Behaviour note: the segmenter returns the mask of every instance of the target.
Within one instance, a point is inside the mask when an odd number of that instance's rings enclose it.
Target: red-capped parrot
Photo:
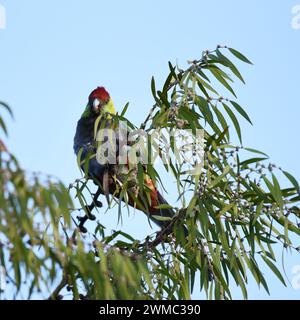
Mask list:
[[[76,133],[74,139],[74,150],[77,156],[80,152],[81,161],[85,161],[88,156],[91,152],[97,153],[97,146],[94,129],[96,118],[99,121],[98,128],[103,127],[108,128],[112,127],[111,115],[115,115],[116,111],[112,100],[109,94],[104,87],[99,87],[92,91],[89,96],[87,105],[82,115],[77,124]],[[144,212],[152,220],[161,227],[166,226],[169,220],[158,220],[153,216],[170,217],[174,216],[174,211],[168,206],[166,201],[157,189],[155,183],[146,172],[142,172],[146,191],[129,193],[127,200],[128,204]],[[106,195],[109,194],[117,198],[120,196],[122,187],[118,182],[122,181],[124,166],[117,163],[109,164],[111,163],[103,164],[99,163],[96,156],[89,158],[88,167],[88,176],[102,189],[102,193]],[[137,176],[137,172],[133,170],[133,175],[135,175],[131,180],[132,185],[128,186],[130,190],[137,190],[136,186],[138,180]],[[118,136],[116,146],[117,160],[119,155],[120,147],[118,144],[123,137]],[[114,131],[119,128],[114,127]],[[83,163],[82,168],[85,168]]]

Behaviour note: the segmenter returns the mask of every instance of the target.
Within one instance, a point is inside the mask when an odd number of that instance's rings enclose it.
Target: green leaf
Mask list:
[[[285,287],[286,285],[285,281],[281,273],[277,267],[266,257],[262,255],[261,257],[278,278],[284,285]]]
[[[267,154],[261,151],[251,148],[244,148],[245,150],[253,153],[261,154],[269,158]]]
[[[248,58],[241,53],[235,49],[232,48],[228,48],[231,53],[239,59],[244,62],[249,64],[253,64]]]
[[[197,201],[198,200],[198,196],[196,196],[194,195],[189,204],[186,212],[186,215],[189,216],[194,209]]]
[[[242,138],[240,126],[238,121],[231,109],[224,103],[222,103],[225,109],[233,123],[237,133],[239,139],[242,144]]]
[[[264,176],[263,179],[269,190],[275,200],[281,207],[282,209],[283,205],[283,201],[280,189],[278,183],[278,181],[276,185],[274,185],[272,184],[267,177]],[[274,184],[274,179],[273,182]],[[274,178],[274,175],[273,176]]]
[[[171,205],[167,204],[161,204],[159,205],[154,207],[154,208],[159,209],[163,209],[164,210],[169,209],[173,209],[173,207]]]
[[[129,104],[129,102],[127,102],[122,111],[120,115],[123,117],[127,111]]]
[[[120,231],[119,230],[119,234],[131,241],[134,242],[135,240],[132,236],[124,232]]]
[[[300,189],[298,181],[289,173],[287,171],[283,171],[284,175],[286,176],[296,189],[297,189],[298,193],[300,193]]]
[[[231,203],[226,205],[225,206],[217,215],[216,218],[220,218],[224,213],[229,212],[232,208],[236,206],[235,203]]]
[[[257,157],[256,158],[252,158],[245,160],[241,162],[240,161],[240,166],[243,167],[244,167],[252,163],[255,163],[263,161],[269,158],[263,157],[265,158]]]
[[[239,104],[234,101],[230,101],[233,106],[251,125],[252,123],[248,115],[245,111]]]
[[[170,104],[168,100],[165,92],[157,91],[157,93],[159,97],[163,103],[165,107],[166,108],[170,108]]]
[[[170,84],[173,78],[173,76],[174,70],[173,72],[171,71],[168,76],[164,84],[162,93],[163,93],[164,96],[167,97],[167,94],[170,87]]]
[[[209,120],[209,122],[213,121],[213,115],[209,107],[207,100],[200,96],[196,96],[195,98],[195,102],[198,106],[200,110],[204,117],[204,119]]]
[[[159,221],[169,221],[173,219],[170,217],[155,215],[151,215],[151,217]]]
[[[222,75],[221,75],[219,70],[215,68],[211,68],[209,69],[210,71],[221,84],[226,88],[236,97],[236,95],[234,91]]]
[[[227,293],[230,297],[231,296],[229,288],[227,283],[218,267],[214,261],[212,261],[213,269],[214,274],[220,282],[223,288]]]
[[[2,118],[0,116],[0,126],[4,132],[7,137],[8,133],[8,132],[5,124]]]
[[[210,189],[214,187],[220,183],[218,182],[222,182],[221,181],[231,169],[231,168],[229,165],[225,167],[221,175],[217,176],[217,178],[213,180],[212,181],[208,186],[209,190]]]
[[[279,203],[282,208],[283,206],[283,198],[280,186],[278,181],[275,175],[272,172],[272,179],[274,187],[274,190],[276,194],[276,198],[277,198]]]
[[[7,103],[6,103],[2,101],[0,101],[0,105],[2,105],[9,113],[12,118],[14,118],[12,110]]]
[[[220,122],[223,129],[224,135],[226,135],[227,141],[229,141],[230,137],[228,127],[229,129],[229,127],[222,113],[222,112],[219,111],[217,107],[212,104],[211,105],[211,106],[215,113],[217,117],[219,122]]]
[[[100,114],[95,121],[94,124],[94,138],[96,141],[97,137],[98,127],[100,122],[102,118],[102,117]],[[103,122],[101,126],[100,130],[103,129],[105,128],[102,128],[104,123],[106,122]],[[102,139],[102,136],[101,137]]]
[[[200,77],[197,77],[197,83],[199,87],[200,91],[201,90],[206,96],[207,94],[205,90],[203,90],[203,87],[209,90],[215,94],[218,95],[218,92],[207,82]]]
[[[77,155],[77,164],[79,169],[81,169],[82,161],[81,159],[83,151],[83,147],[82,149],[81,147]]]
[[[241,74],[234,64],[225,56],[221,53],[219,49],[217,49],[216,52],[221,62],[231,70],[245,85],[245,82]]]
[[[169,61],[168,63],[169,69],[175,80],[176,78],[177,80],[177,76],[175,71],[176,67],[172,65],[173,64]]]
[[[152,75],[151,82],[151,88],[152,94],[156,102],[158,102],[158,100],[156,92],[155,80],[153,76]]]

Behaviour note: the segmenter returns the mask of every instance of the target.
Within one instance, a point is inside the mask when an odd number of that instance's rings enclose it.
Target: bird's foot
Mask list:
[[[79,222],[78,229],[79,227],[80,232],[85,233],[87,232],[87,230],[84,226],[84,225],[88,219],[87,215],[83,216],[84,217],[77,216],[77,218]]]
[[[96,220],[96,217],[93,213],[92,215],[92,210],[96,207],[100,208],[102,207],[102,203],[98,200],[97,199],[99,195],[96,193],[94,196],[94,198],[92,204],[84,207],[86,208],[84,208],[86,214],[83,217],[77,216],[77,218],[79,222],[78,229],[79,227],[80,232],[85,233],[87,232],[87,230],[84,226],[84,225],[88,219],[89,220],[93,221]]]

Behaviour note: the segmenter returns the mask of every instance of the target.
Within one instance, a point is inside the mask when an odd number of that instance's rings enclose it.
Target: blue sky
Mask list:
[[[72,148],[75,125],[83,110],[89,93],[96,86],[103,85],[108,89],[116,105],[120,110],[128,100],[131,104],[127,115],[136,123],[141,122],[152,103],[150,81],[153,74],[160,83],[167,74],[167,64],[168,60],[184,65],[186,60],[199,57],[202,51],[223,43],[243,52],[254,62],[254,66],[239,65],[247,84],[235,86],[240,102],[246,109],[255,124],[252,128],[243,121],[242,126],[245,145],[263,150],[270,155],[272,161],[282,166],[300,180],[299,155],[299,125],[300,31],[291,28],[292,10],[293,5],[300,4],[300,0],[240,1],[236,0],[218,1],[174,0],[154,1],[73,1],[69,0],[33,1],[0,0],[0,4],[6,8],[7,29],[0,31],[0,99],[9,103],[14,110],[16,122],[9,121],[10,135],[9,147],[18,157],[25,168],[54,174],[69,183],[79,176]],[[142,215],[137,212],[128,218],[124,217],[123,229],[141,238],[151,231]],[[289,287],[284,289],[273,276],[266,276],[270,281],[272,298],[300,299],[300,291]],[[101,214],[101,222],[117,229],[117,213]],[[287,277],[292,278],[291,267],[300,263],[300,255],[289,255],[286,261]],[[252,281],[249,286],[249,298],[269,298]],[[171,199],[173,183],[169,182],[169,199]],[[234,290],[234,297],[241,298],[239,290]]]

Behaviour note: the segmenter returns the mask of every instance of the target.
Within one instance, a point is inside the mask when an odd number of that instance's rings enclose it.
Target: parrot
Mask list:
[[[99,162],[96,157],[90,157],[89,154],[97,152],[95,137],[95,121],[99,121],[98,127],[112,128],[112,122],[111,117],[117,113],[113,102],[107,90],[101,86],[93,90],[88,97],[88,102],[80,118],[77,123],[73,146],[75,154],[80,157],[81,163],[84,163],[88,157],[88,165],[82,164],[82,170],[87,170],[87,175],[95,184],[101,188],[101,193],[107,196],[120,197],[122,186],[119,182],[123,180],[125,166],[128,173],[128,165],[115,163],[111,164],[110,163],[104,164]],[[164,198],[157,188],[155,183],[147,173],[143,165],[143,178],[144,184],[147,189],[147,194],[145,197],[145,191],[138,191],[137,185],[138,183],[137,171],[133,170],[130,175],[132,175],[130,188],[135,196],[129,195],[127,203],[131,206],[145,213],[149,218],[152,221],[161,228],[165,227],[170,224],[170,220],[176,213]],[[118,148],[121,144],[116,143],[116,151],[117,157],[120,151]],[[119,143],[124,137],[116,135]],[[118,127],[113,127],[116,132]],[[146,201],[145,205],[140,204]],[[156,217],[163,217],[161,220]],[[126,147],[130,147],[128,144]]]

